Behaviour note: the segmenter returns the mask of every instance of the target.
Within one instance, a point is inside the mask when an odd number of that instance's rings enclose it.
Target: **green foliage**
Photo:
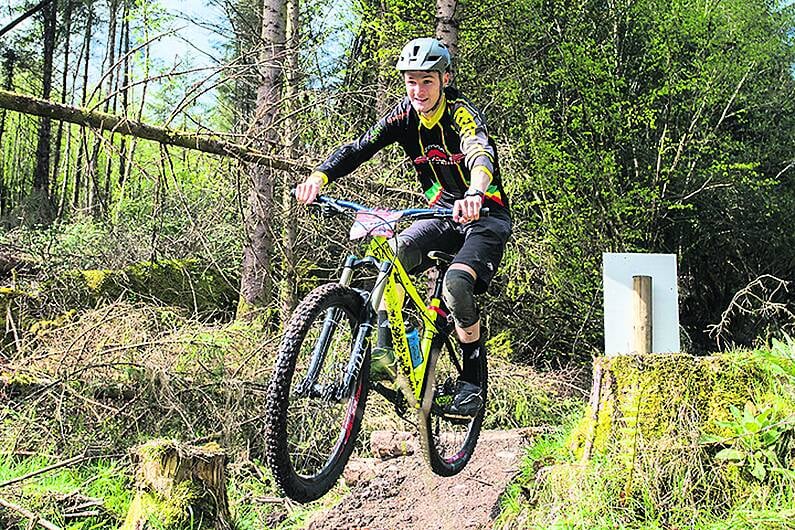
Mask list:
[[[795,366],[792,362],[795,351],[795,342],[787,335],[784,341],[774,339],[770,347],[757,350],[754,355],[762,361],[765,368],[780,387],[763,392],[753,400],[746,401],[742,409],[733,405],[729,406],[730,415],[728,419],[714,421],[720,429],[717,434],[707,434],[701,437],[700,442],[722,448],[715,455],[715,459],[733,464],[758,481],[766,483],[771,474],[795,480],[795,445],[792,440],[795,433],[795,411],[792,404],[795,375]],[[759,407],[756,402],[765,403]]]
[[[759,412],[751,400],[745,403],[743,411],[732,405],[730,409],[733,419],[729,421],[716,421],[718,426],[730,431],[731,435],[727,437],[709,436],[702,438],[702,443],[730,444],[715,455],[715,459],[734,463],[747,471],[757,480],[764,481],[769,473],[793,473],[795,479],[795,471],[784,469],[778,457],[776,449],[784,433],[791,429],[795,422],[782,421],[771,406]]]
[[[18,495],[22,496],[27,508],[45,516],[49,520],[68,530],[97,530],[116,526],[124,517],[128,506],[132,498],[131,489],[132,485],[124,463],[107,459],[100,459],[93,462],[70,468],[61,468],[28,480],[13,487]],[[55,463],[53,459],[42,457],[19,458],[5,457],[0,462],[0,482],[25,475]],[[75,520],[64,519],[62,514],[74,511],[72,507],[92,500],[99,499],[99,507],[88,507],[82,511],[96,511],[97,515],[82,517]],[[2,520],[9,530],[23,530],[29,523],[25,520]]]
[[[765,271],[783,278],[792,278],[792,199],[786,135],[792,136],[795,83],[791,75],[793,10],[754,0],[741,0],[711,5],[685,0],[671,4],[656,1],[574,4],[517,0],[479,5],[480,15],[461,25],[461,67],[458,84],[476,101],[489,101],[487,113],[501,149],[503,167],[518,227],[503,265],[505,307],[520,307],[521,317],[500,320],[500,327],[519,321],[533,328],[524,353],[545,357],[557,352],[577,356],[600,347],[600,272],[602,252],[673,252],[679,255],[683,286],[683,322],[698,350],[708,346],[709,338],[701,334],[707,323],[716,322],[734,293]],[[737,318],[733,340],[748,343],[756,336],[760,318]],[[762,250],[751,241],[767,241]]]

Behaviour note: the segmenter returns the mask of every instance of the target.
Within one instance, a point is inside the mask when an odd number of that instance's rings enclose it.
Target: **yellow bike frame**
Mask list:
[[[391,265],[387,271],[383,271],[379,274],[372,292],[371,301],[373,311],[377,312],[383,298],[389,317],[394,349],[399,366],[397,382],[410,405],[415,408],[420,408],[426,380],[426,369],[431,352],[433,340],[438,333],[436,323],[439,316],[440,300],[434,297],[427,306],[415,287],[397,256],[393,247],[395,239],[388,240],[385,236],[372,236],[366,256],[371,256],[380,262],[389,262]],[[421,361],[415,366],[410,354],[403,315],[403,299],[397,285],[402,287],[409,299],[423,319],[423,329],[420,345]]]

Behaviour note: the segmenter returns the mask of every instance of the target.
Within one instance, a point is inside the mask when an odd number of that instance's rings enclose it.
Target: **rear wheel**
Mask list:
[[[335,484],[351,454],[361,423],[368,390],[369,348],[365,351],[358,377],[351,391],[340,394],[363,314],[363,300],[353,289],[337,284],[329,284],[316,288],[299,305],[285,331],[268,391],[266,452],[268,464],[278,484],[287,496],[299,502],[312,501],[327,493]]]
[[[483,405],[476,417],[468,418],[452,417],[444,414],[444,407],[452,398],[454,384],[460,375],[462,358],[457,340],[446,340],[444,346],[439,350],[432,352],[428,365],[428,381],[419,415],[420,431],[424,454],[434,473],[443,476],[451,476],[461,472],[473,454],[480,432],[486,408],[487,382],[487,367],[485,349],[482,348],[478,360],[479,379]]]

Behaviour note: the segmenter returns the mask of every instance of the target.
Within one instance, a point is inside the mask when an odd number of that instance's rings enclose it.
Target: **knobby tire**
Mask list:
[[[267,396],[266,439],[266,459],[276,481],[286,495],[297,502],[308,502],[318,499],[332,488],[341,474],[353,450],[361,424],[368,392],[369,366],[369,347],[366,353],[354,390],[342,404],[330,399],[325,404],[322,397],[296,397],[295,387],[303,382],[306,358],[311,357],[318,323],[322,325],[331,309],[339,309],[342,313],[333,335],[321,370],[325,379],[334,382],[341,381],[351,354],[351,349],[363,315],[363,302],[361,296],[351,288],[336,284],[327,284],[314,289],[297,307],[284,333]],[[319,417],[331,415],[336,411],[338,416],[323,424]],[[308,408],[315,407],[303,419],[301,413],[304,406]],[[317,469],[311,466],[314,461]]]
[[[449,385],[459,375],[449,357],[452,344],[457,345],[457,341],[446,341],[440,350],[431,355],[427,369],[428,380],[419,415],[420,437],[424,455],[434,473],[441,476],[452,476],[461,472],[471,458],[478,440],[486,410],[487,382],[487,367],[485,350],[479,356],[479,378],[483,401],[480,411],[474,418],[452,422],[447,419],[434,408],[432,403],[446,379]],[[461,360],[460,351],[451,353]]]

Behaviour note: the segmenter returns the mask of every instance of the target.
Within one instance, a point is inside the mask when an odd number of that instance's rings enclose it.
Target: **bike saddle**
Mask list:
[[[427,254],[430,259],[434,261],[439,265],[444,265],[442,264],[449,265],[454,260],[454,255],[449,254],[439,251],[432,251]]]

